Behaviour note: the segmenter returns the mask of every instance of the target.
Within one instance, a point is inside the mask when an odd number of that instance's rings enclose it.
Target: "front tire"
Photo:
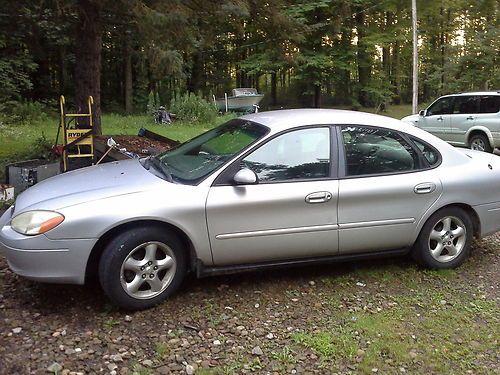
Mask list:
[[[139,227],[123,232],[110,241],[104,250],[99,263],[99,278],[101,286],[105,293],[113,303],[127,310],[142,310],[155,306],[163,301],[178,289],[186,274],[187,258],[182,243],[175,234],[161,227]]]
[[[485,135],[481,134],[476,134],[471,137],[471,138],[469,142],[470,147],[472,150],[476,150],[491,153],[493,152],[493,148],[491,146],[489,142],[489,140]]]
[[[462,209],[458,207],[448,207],[438,211],[431,216],[425,224],[412,250],[413,257],[419,264],[432,269],[439,269],[454,268],[463,263],[470,251],[473,234],[473,227],[472,222],[468,214]]]

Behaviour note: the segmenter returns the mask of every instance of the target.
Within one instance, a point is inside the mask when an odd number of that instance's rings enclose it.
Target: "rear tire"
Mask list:
[[[483,134],[476,134],[471,137],[469,144],[470,149],[475,150],[491,153],[493,152],[493,148],[491,146],[488,138]]]
[[[99,263],[99,278],[101,286],[105,293],[113,303],[126,310],[143,310],[154,306],[162,302],[176,291],[182,282],[186,273],[187,265],[187,257],[181,242],[175,234],[161,227],[139,227],[123,232],[110,241],[104,250]]]
[[[463,263],[470,251],[473,234],[473,224],[468,214],[462,209],[458,207],[448,207],[438,211],[432,215],[424,225],[418,238],[412,249],[412,256],[419,264],[432,269],[439,269],[454,268]]]

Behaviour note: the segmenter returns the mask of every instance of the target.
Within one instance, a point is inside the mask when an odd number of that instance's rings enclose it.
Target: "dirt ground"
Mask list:
[[[81,286],[47,285],[28,281],[13,274],[8,268],[4,258],[0,258],[0,374],[237,374],[241,373],[284,374],[500,374],[500,287],[498,270],[500,265],[500,235],[474,242],[473,254],[460,269],[440,272],[423,270],[406,258],[329,265],[201,279],[188,278],[179,293],[170,300],[150,310],[132,314],[112,308],[96,284]]]

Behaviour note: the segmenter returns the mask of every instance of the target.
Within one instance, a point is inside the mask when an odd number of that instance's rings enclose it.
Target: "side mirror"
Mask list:
[[[425,117],[426,113],[426,110],[422,110],[419,112],[419,116],[424,117]]]
[[[256,184],[258,179],[257,180],[257,175],[251,170],[247,168],[243,168],[236,173],[233,178],[234,182],[239,185],[243,185]]]

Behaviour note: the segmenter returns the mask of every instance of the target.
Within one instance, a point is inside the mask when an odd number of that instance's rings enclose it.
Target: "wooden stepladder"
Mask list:
[[[63,170],[65,173],[68,169],[69,159],[76,158],[91,158],[92,163],[94,159],[93,126],[92,109],[93,97],[89,96],[87,101],[88,107],[88,113],[64,113],[65,98],[61,94],[60,99],[60,125],[58,133],[62,133],[63,141],[63,150],[62,154],[63,164]],[[78,126],[78,118],[88,118],[88,122],[86,123],[84,129]]]

